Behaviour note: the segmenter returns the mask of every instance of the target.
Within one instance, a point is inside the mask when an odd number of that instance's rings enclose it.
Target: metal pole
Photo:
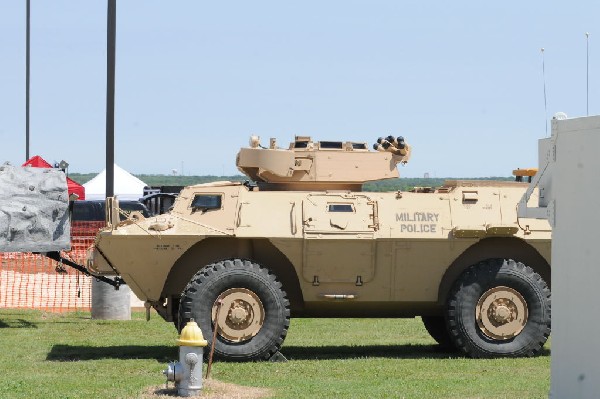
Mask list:
[[[210,376],[211,369],[213,361],[214,351],[216,344],[217,335],[218,331],[218,326],[219,314],[223,301],[223,300],[220,296],[217,301],[217,308],[215,316],[213,323],[213,329],[214,329],[210,352],[208,362],[205,379],[206,378],[207,380]]]
[[[108,0],[107,15],[107,91],[106,114],[106,196],[114,196],[114,137],[115,81],[116,13],[116,0]],[[118,291],[114,290],[107,290],[105,284],[92,280],[92,318],[96,319],[127,320],[131,319],[131,309],[129,304],[131,291],[127,286],[121,287]]]
[[[107,95],[106,118],[106,197],[110,197],[114,196],[114,122],[115,100],[115,72],[116,26],[116,0],[108,0],[107,21]]]
[[[29,146],[30,148],[30,139],[29,135],[30,131],[30,117],[29,113],[30,109],[30,0],[27,0],[26,3],[26,122],[25,120],[26,126],[26,162],[30,157]]]

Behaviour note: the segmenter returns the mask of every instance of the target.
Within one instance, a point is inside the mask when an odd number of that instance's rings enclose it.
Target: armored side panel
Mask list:
[[[3,164],[0,168],[0,252],[46,252],[70,249],[70,227],[68,209],[68,195],[66,177],[62,171],[48,168],[18,167]]]

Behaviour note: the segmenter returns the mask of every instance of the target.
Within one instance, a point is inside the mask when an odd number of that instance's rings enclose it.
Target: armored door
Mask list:
[[[304,260],[303,265],[303,275],[306,280],[316,284],[331,282],[361,285],[371,280],[374,274],[375,254],[374,233],[378,227],[377,212],[377,204],[364,194],[338,193],[324,193],[322,194],[308,194],[303,203]]]

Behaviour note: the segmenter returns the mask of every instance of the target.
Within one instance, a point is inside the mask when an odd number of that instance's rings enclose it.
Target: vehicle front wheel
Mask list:
[[[544,280],[528,266],[510,259],[490,259],[469,267],[456,281],[447,302],[446,313],[446,321],[451,338],[456,347],[468,355],[476,358],[533,356],[538,354],[549,337],[551,326],[551,295],[550,290]]]
[[[258,264],[247,260],[233,259],[210,264],[194,275],[182,294],[179,309],[179,330],[192,318],[197,322],[209,344],[213,345],[213,328],[217,325],[217,337],[214,350],[216,357],[227,360],[243,361],[268,359],[279,350],[286,336],[290,320],[289,302],[281,284],[273,274]]]

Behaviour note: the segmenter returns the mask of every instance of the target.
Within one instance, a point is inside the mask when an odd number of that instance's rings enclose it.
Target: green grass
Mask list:
[[[276,398],[548,398],[551,359],[548,347],[540,357],[529,359],[474,360],[439,351],[418,319],[293,319],[282,353],[290,360],[284,363],[236,363],[218,362],[213,365],[212,377],[218,380],[242,385],[271,388]],[[146,388],[164,383],[162,372],[167,362],[177,357],[176,334],[172,324],[164,322],[156,315],[147,323],[141,313],[136,313],[132,321],[92,321],[87,313],[59,315],[34,311],[1,310],[0,315],[0,363],[3,367],[0,376],[0,398],[138,398]]]

